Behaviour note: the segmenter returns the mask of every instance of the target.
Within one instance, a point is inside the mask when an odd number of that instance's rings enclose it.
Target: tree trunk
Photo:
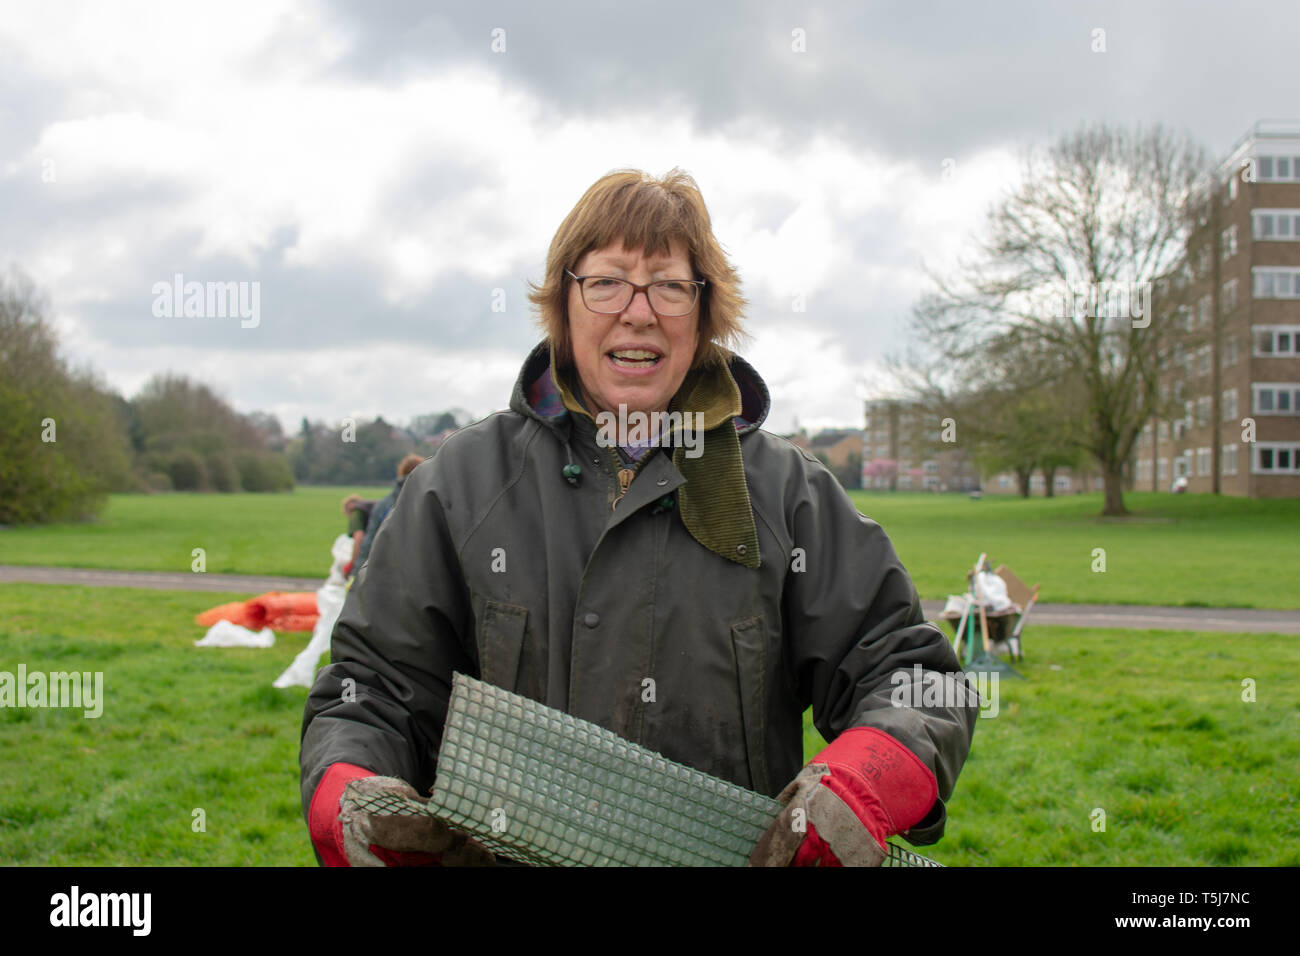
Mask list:
[[[1123,469],[1121,463],[1107,463],[1102,464],[1102,472],[1104,487],[1104,501],[1103,516],[1123,516],[1129,513],[1123,504]]]
[[[1045,497],[1049,498],[1054,497],[1054,479],[1056,467],[1044,468],[1045,492]]]
[[[1021,498],[1029,498],[1031,493],[1030,486],[1030,482],[1032,474],[1032,469],[1028,470],[1016,470],[1019,491]]]

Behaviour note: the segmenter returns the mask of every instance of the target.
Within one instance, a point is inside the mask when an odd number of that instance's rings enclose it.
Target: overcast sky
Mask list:
[[[953,260],[1016,171],[1023,152],[1095,120],[1128,125],[1161,123],[1191,134],[1217,159],[1259,118],[1300,117],[1300,5],[1293,2],[703,3],[666,1],[634,8],[568,2],[466,3],[17,3],[0,1],[0,267],[23,269],[47,295],[67,354],[129,397],[157,371],[181,371],[212,385],[239,409],[272,411],[293,432],[301,415],[329,421],[382,414],[392,422],[458,405],[478,415],[506,406],[522,358],[539,337],[525,297],[558,224],[592,181],[613,168],[685,169],[695,176],[750,301],[746,355],[771,386],[773,429],[861,424],[862,400],[882,387],[881,361],[904,348],[911,302],[927,287],[922,267]],[[187,281],[258,283],[259,319],[157,315],[155,285]]]

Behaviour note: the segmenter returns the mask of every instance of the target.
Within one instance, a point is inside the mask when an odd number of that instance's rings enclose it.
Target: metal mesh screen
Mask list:
[[[543,866],[744,866],[753,847],[782,808],[776,800],[667,759],[598,726],[458,673],[455,678],[438,761],[435,788],[427,806],[397,797],[375,799],[366,808],[378,813],[429,813],[466,832],[494,852],[518,861]],[[890,844],[884,866],[939,866],[924,857]]]

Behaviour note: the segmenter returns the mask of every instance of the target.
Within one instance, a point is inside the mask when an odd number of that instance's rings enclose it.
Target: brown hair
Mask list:
[[[346,496],[342,502],[342,510],[344,515],[349,514],[349,506],[360,502],[361,498],[359,494],[353,493]]]
[[[724,362],[744,332],[741,322],[745,301],[740,292],[740,279],[712,231],[709,214],[694,178],[677,167],[658,180],[639,170],[625,169],[608,173],[590,187],[560,225],[549,247],[544,283],[530,283],[529,299],[539,311],[538,320],[554,351],[557,366],[573,365],[567,305],[571,279],[566,275],[586,253],[621,241],[629,251],[642,251],[648,255],[668,254],[673,239],[683,243],[697,277],[707,282],[701,292],[698,345],[692,368]]]
[[[407,477],[424,459],[419,454],[411,453],[402,459],[397,468],[397,478]]]

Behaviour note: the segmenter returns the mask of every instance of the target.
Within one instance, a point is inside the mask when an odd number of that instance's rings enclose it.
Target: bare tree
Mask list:
[[[976,255],[947,275],[935,275],[936,290],[923,297],[914,312],[917,329],[957,371],[981,368],[995,349],[1030,347],[1048,353],[1079,374],[1082,384],[1082,441],[1099,466],[1105,487],[1103,515],[1126,514],[1122,495],[1125,469],[1140,431],[1157,407],[1161,336],[1151,329],[1151,297],[1154,280],[1170,272],[1184,252],[1189,229],[1188,197],[1208,166],[1203,148],[1158,126],[1133,132],[1097,125],[1066,136],[1051,148],[1028,155],[1020,183],[992,211]]]

